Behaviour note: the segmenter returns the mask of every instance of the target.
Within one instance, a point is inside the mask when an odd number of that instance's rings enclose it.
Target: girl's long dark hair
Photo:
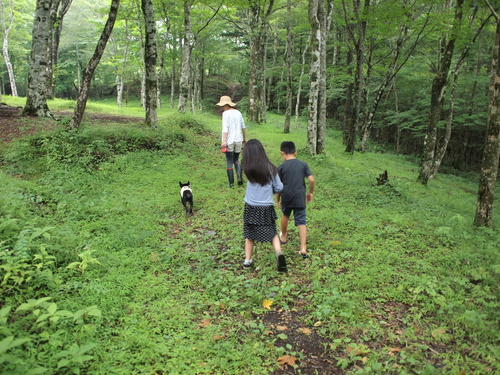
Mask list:
[[[261,142],[256,139],[252,139],[247,141],[243,152],[242,163],[243,170],[249,182],[258,183],[263,186],[269,183],[277,173],[277,168],[268,158]]]

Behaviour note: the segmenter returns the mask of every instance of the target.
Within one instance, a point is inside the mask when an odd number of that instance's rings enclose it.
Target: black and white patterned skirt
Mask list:
[[[276,225],[277,215],[274,206],[252,206],[245,203],[244,214],[244,236],[245,238],[261,242],[270,242],[276,235]]]

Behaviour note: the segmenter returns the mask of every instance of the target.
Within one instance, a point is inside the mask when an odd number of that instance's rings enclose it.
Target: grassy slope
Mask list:
[[[325,351],[336,360],[335,366],[356,373],[481,373],[497,371],[498,352],[499,231],[471,229],[477,184],[458,177],[440,175],[426,187],[415,182],[417,167],[400,156],[373,153],[345,155],[339,132],[330,131],[325,156],[306,157],[304,126],[285,136],[281,128],[282,117],[270,115],[266,125],[248,124],[249,138],[260,138],[273,162],[280,163],[279,144],[284,139],[296,141],[300,157],[308,162],[318,182],[314,201],[308,208],[309,247],[311,259],[305,262],[293,255],[298,247],[298,234],[292,227],[286,251],[291,271],[286,275],[277,274],[270,245],[258,245],[254,259],[259,267],[249,272],[242,271],[243,247],[241,214],[245,189],[226,189],[225,163],[218,149],[220,118],[208,114],[199,118],[212,133],[199,135],[181,130],[189,139],[169,153],[144,151],[120,155],[91,174],[69,170],[55,169],[30,183],[6,175],[1,190],[4,202],[14,202],[10,218],[25,210],[26,228],[54,226],[47,248],[60,259],[54,273],[60,277],[50,291],[59,308],[74,311],[96,304],[103,315],[75,326],[68,322],[56,327],[68,332],[69,337],[59,338],[55,326],[37,359],[28,356],[29,367],[56,365],[55,355],[75,341],[80,347],[89,342],[99,343],[91,352],[95,359],[85,362],[89,373],[115,374],[146,373],[190,374],[205,373],[236,374],[266,374],[277,367],[276,359],[285,353],[302,358],[308,354],[294,352],[290,346],[274,347],[277,331],[270,335],[262,320],[267,311],[261,303],[266,299],[274,301],[271,310],[303,310],[308,313],[305,322],[327,340]],[[185,219],[179,202],[178,181],[191,181],[195,198],[195,215]],[[90,264],[84,273],[63,268],[87,250],[100,264]],[[375,176],[388,169],[390,186],[374,186]],[[27,204],[43,195],[50,204]],[[26,336],[31,329],[18,326],[19,336]],[[37,344],[26,344],[34,352]],[[20,300],[12,298],[14,309]],[[498,203],[495,218],[500,218]]]

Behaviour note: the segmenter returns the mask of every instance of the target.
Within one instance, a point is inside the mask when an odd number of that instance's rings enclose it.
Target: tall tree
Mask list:
[[[196,40],[201,32],[207,27],[217,14],[224,3],[220,3],[218,7],[209,17],[201,27],[194,32],[193,31],[191,15],[191,10],[195,0],[184,0],[184,33],[182,49],[182,58],[179,89],[179,94],[178,111],[182,113],[186,111],[189,98],[191,94],[192,74],[192,53]]]
[[[500,150],[500,49],[500,16],[488,0],[485,0],[495,18],[496,24],[496,34],[491,67],[489,94],[488,123],[484,146],[477,202],[474,223],[477,226],[493,227],[493,211],[495,188],[499,168]]]
[[[78,130],[80,126],[85,110],[93,75],[99,63],[111,34],[117,17],[120,0],[112,0],[107,20],[96,47],[94,53],[86,67],[83,74],[82,81],[75,109],[73,114],[67,127],[68,130]]]
[[[354,83],[352,87],[351,111],[348,118],[346,140],[346,152],[351,153],[355,151],[356,144],[359,131],[359,122],[362,108],[363,88],[363,77],[365,60],[365,44],[367,24],[367,16],[370,5],[370,0],[365,0],[363,9],[361,9],[361,0],[353,0],[353,9],[352,13],[348,10],[345,0],[342,0],[345,22],[346,22],[348,34],[352,44],[352,52],[356,59],[356,63],[354,69]],[[352,17],[352,21],[348,20]]]
[[[29,67],[27,99],[23,112],[24,117],[25,116],[52,117],[47,104],[46,94],[47,80],[47,71],[49,44],[51,30],[50,13],[52,2],[51,0],[37,0],[32,33],[32,47]]]
[[[368,141],[373,124],[374,117],[380,102],[386,90],[392,83],[398,73],[413,55],[417,47],[426,35],[423,33],[428,32],[429,20],[429,14],[432,9],[433,5],[431,4],[428,9],[422,7],[422,5],[413,0],[396,0],[395,2],[381,4],[389,7],[378,10],[386,16],[382,18],[375,14],[376,19],[381,18],[381,24],[374,26],[379,30],[372,30],[372,34],[376,32],[377,36],[381,35],[381,39],[377,40],[373,48],[382,52],[385,56],[380,60],[375,68],[379,70],[385,69],[385,73],[382,77],[377,89],[369,111],[365,114],[363,123],[361,129],[361,139],[360,150],[364,152]],[[383,67],[387,55],[389,57],[387,67]],[[396,34],[393,37],[392,30],[395,30]],[[382,44],[389,48],[381,48]],[[369,70],[373,70],[371,66]]]
[[[55,75],[57,70],[59,50],[61,36],[64,17],[68,11],[73,0],[52,0],[52,3],[50,12],[51,32],[49,36],[49,61],[47,67],[47,98],[51,99],[54,98],[55,86]]]
[[[194,36],[192,31],[191,10],[193,2],[192,0],[184,0],[183,4],[184,6],[184,35],[182,47],[182,58],[180,78],[179,89],[178,111],[182,113],[186,111],[189,94],[191,71],[191,60]]]
[[[268,22],[274,6],[274,0],[249,0],[248,26],[247,33],[249,40],[250,67],[249,72],[249,84],[247,118],[251,121],[258,123],[261,122],[262,107],[265,106],[265,61],[267,44]]]
[[[452,22],[452,29],[447,38],[443,36],[441,48],[443,52],[440,57],[434,78],[432,83],[428,127],[424,142],[424,147],[421,165],[417,180],[426,185],[431,178],[435,160],[438,137],[438,124],[441,119],[442,110],[445,97],[445,89],[448,83],[450,68],[456,43],[463,18],[463,8],[464,0],[457,0],[455,7],[454,18]]]
[[[2,0],[0,6],[0,14],[2,26],[3,38],[3,44],[2,51],[4,59],[7,69],[11,89],[11,93],[13,97],[18,97],[16,82],[12,65],[9,54],[9,34],[12,28],[14,16],[14,5],[12,0],[9,1],[9,6],[10,10],[6,16],[5,4],[3,0]]]
[[[333,11],[333,0],[309,0],[309,6],[308,11],[311,28],[311,51],[310,74],[310,88],[308,108],[309,112],[307,130],[308,144],[311,155],[316,155],[324,151],[326,131],[326,50],[328,33],[330,28]]]
[[[291,21],[292,23],[292,7],[291,0],[287,0],[287,21],[286,28],[287,32],[286,45],[285,59],[286,63],[286,106],[285,112],[284,133],[287,134],[290,132],[290,126],[292,110],[293,96],[292,86],[293,80],[293,35],[291,30],[292,28]]]
[[[429,123],[424,142],[424,147],[420,170],[417,180],[425,185],[433,178],[440,166],[446,151],[451,135],[451,128],[453,120],[455,96],[460,69],[467,55],[472,44],[474,44],[478,36],[487,22],[488,16],[480,21],[478,27],[473,27],[480,7],[476,5],[471,7],[465,6],[464,0],[457,0],[454,13],[454,17],[449,35],[442,38],[442,46],[443,54],[438,63],[431,90],[431,99],[429,115]],[[449,101],[448,119],[443,140],[439,143],[439,123],[442,119],[447,91],[451,85],[451,93]],[[454,52],[459,41],[463,46],[460,50],[460,55],[452,66]],[[464,14],[467,10],[470,26],[466,25]],[[467,35],[467,40],[461,38],[463,34]]]
[[[153,127],[157,127],[157,74],[156,69],[157,51],[156,38],[155,15],[152,0],[142,0],[142,8],[145,24],[145,45],[144,52],[145,74],[145,105],[146,117],[145,121],[147,126]]]

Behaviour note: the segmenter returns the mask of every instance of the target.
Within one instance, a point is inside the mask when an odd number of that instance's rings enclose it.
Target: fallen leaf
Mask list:
[[[264,308],[269,309],[270,309],[270,308],[273,303],[273,301],[271,300],[267,300],[267,299],[262,302],[264,303],[262,303]]]
[[[278,357],[278,361],[282,366],[286,366],[286,365],[290,366],[294,366],[297,359],[296,357],[287,355],[285,355],[279,358]]]
[[[302,327],[296,330],[299,332],[305,334],[311,334],[313,331],[311,329],[304,327]]]
[[[446,332],[446,330],[442,328],[439,328],[432,331],[431,334],[434,338],[439,338],[443,336]]]
[[[401,352],[402,350],[401,348],[395,347],[390,347],[388,348],[389,352]]]
[[[283,326],[279,325],[275,327],[277,328],[276,329],[280,331],[284,331],[288,329],[288,328],[287,326]]]
[[[149,260],[153,262],[157,262],[158,260],[158,254],[156,253],[151,253],[150,258],[149,256]]]
[[[264,333],[264,335],[268,336],[273,334],[273,331],[271,330],[266,330],[262,333]]]
[[[203,319],[199,325],[199,326],[204,327],[210,326],[211,322],[210,319],[206,318],[207,319]]]
[[[315,323],[314,326],[315,327],[321,326],[323,324],[321,323],[323,322],[319,321]]]
[[[220,340],[224,338],[224,336],[216,335],[215,336],[214,334],[213,339],[216,341]]]

